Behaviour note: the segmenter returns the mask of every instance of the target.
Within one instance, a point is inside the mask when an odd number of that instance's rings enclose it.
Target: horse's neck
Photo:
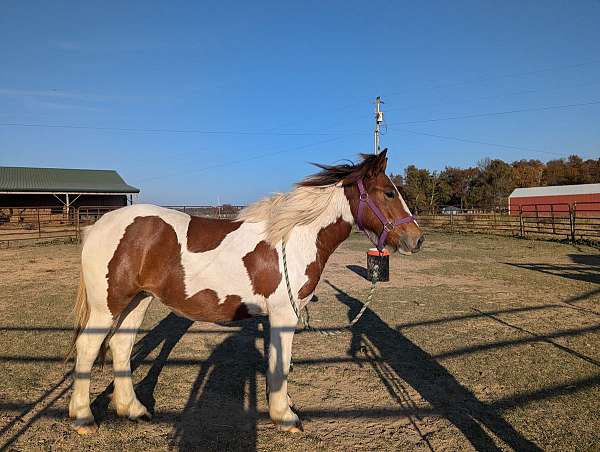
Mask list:
[[[341,189],[340,197],[336,197],[329,208],[309,224],[295,227],[291,232],[288,242],[288,249],[293,252],[294,265],[297,281],[309,279],[306,284],[309,288],[304,291],[307,296],[307,290],[311,293],[321,276],[322,272],[329,257],[342,242],[348,238],[354,221],[347,201]]]

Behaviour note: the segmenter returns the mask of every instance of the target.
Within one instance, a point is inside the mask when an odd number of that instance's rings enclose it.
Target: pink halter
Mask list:
[[[363,219],[365,204],[369,207],[376,217],[380,220],[383,225],[382,233],[379,235],[377,243],[367,234],[379,251],[382,251],[385,245],[389,233],[397,226],[415,221],[415,216],[413,215],[391,221],[386,218],[386,217],[377,206],[374,201],[371,200],[364,186],[362,179],[357,182],[359,193],[359,203],[357,217],[357,224],[360,230],[364,232],[365,230],[363,226]]]

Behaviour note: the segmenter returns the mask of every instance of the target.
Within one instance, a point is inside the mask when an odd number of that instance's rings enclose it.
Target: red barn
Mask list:
[[[580,184],[578,185],[548,186],[544,187],[518,188],[513,191],[509,197],[508,201],[509,213],[513,215],[517,215],[521,212],[549,215],[553,213],[561,215],[568,215],[571,209],[575,209],[578,216],[600,216],[600,184]]]

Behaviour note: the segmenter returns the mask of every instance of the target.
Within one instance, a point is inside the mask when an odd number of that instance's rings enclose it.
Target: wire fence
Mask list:
[[[582,239],[600,241],[600,202],[595,202],[568,204],[541,204],[521,205],[518,210],[486,212],[474,209],[445,211],[445,213],[423,214],[418,215],[418,223],[425,228],[444,230],[452,232],[483,233],[536,238],[555,238],[573,241]],[[105,214],[122,206],[85,206],[71,209],[42,207],[0,208],[0,244],[7,246],[12,242],[27,240],[44,241],[59,239],[80,240],[81,229],[94,223]],[[243,206],[225,205],[223,206],[165,206],[194,216],[227,219],[234,219]]]
[[[211,218],[232,219],[236,217],[240,210],[246,206],[232,205],[226,204],[221,206],[164,206],[164,207],[180,211],[188,214],[194,216],[207,217]]]

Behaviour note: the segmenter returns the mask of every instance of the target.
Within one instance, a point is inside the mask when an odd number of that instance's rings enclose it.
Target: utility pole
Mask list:
[[[380,125],[383,121],[383,113],[380,109],[380,104],[384,103],[378,95],[375,101],[375,118],[376,124],[374,132],[374,149],[376,155],[381,151],[380,144]]]

